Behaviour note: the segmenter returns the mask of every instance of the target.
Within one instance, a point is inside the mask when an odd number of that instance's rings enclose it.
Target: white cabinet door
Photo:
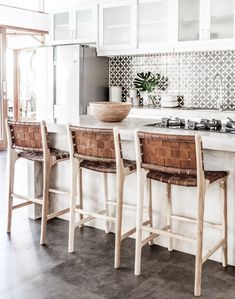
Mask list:
[[[208,0],[209,2],[208,22],[207,31],[207,39],[214,40],[234,39],[235,35],[234,34],[234,17],[235,5],[234,0]]]
[[[137,49],[137,37],[136,39],[137,31],[137,0],[121,0],[117,1],[109,1],[100,3],[99,18],[99,51],[110,50],[114,51],[122,49]]]
[[[83,5],[78,8],[73,10],[74,23],[75,33],[75,38],[76,42],[87,43],[92,43],[96,42],[97,38],[97,9],[97,5],[93,5],[85,6]]]
[[[156,49],[156,50],[169,48],[172,40],[172,15],[173,11],[172,0],[139,0],[138,5],[138,25],[137,29],[138,35],[138,48],[143,49],[147,49],[152,50]]]
[[[74,35],[75,31],[74,31],[72,19],[73,19],[71,10],[67,11],[62,11],[54,12],[51,14],[50,21],[50,43],[53,44],[62,44],[71,43],[71,41],[74,37]]]
[[[200,10],[200,0],[178,0],[178,5],[176,13],[177,12],[178,13],[177,24],[178,31],[177,34],[177,41],[182,42],[187,42],[196,41],[200,40],[200,23],[201,19]]]

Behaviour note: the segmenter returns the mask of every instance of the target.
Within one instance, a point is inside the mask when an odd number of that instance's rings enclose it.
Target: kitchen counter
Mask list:
[[[235,191],[235,135],[227,133],[201,132],[203,143],[205,150],[204,156],[205,164],[205,169],[212,170],[228,170],[230,173],[228,181],[228,250],[229,264],[235,265]],[[120,130],[122,142],[123,158],[135,160],[135,150],[133,136],[134,129],[144,129],[150,131],[177,134],[195,134],[195,131],[191,131],[175,129],[166,129],[145,127],[146,124],[153,123],[153,119],[141,119],[129,117],[121,123],[109,124],[101,123],[91,116],[80,116],[76,125],[104,128],[117,126]],[[100,173],[84,170],[83,188],[85,207],[88,210],[99,210],[103,209],[103,191],[101,187],[102,177]],[[184,216],[195,217],[197,206],[195,189],[173,186],[172,188],[173,204],[173,213]],[[153,182],[153,200],[154,222],[156,226],[161,227],[165,225],[166,218],[165,216],[166,210],[165,185],[158,182]],[[210,186],[207,194],[205,206],[205,219],[210,222],[220,222],[220,194],[218,185]],[[69,191],[70,182],[69,161],[65,161],[54,168],[51,177],[51,188],[59,188],[65,191]],[[66,125],[60,124],[48,124],[49,137],[51,146],[63,149],[68,150],[68,140],[66,132]],[[136,181],[136,174],[134,173],[127,177],[125,184],[124,198],[126,203],[136,206],[136,196],[137,192]],[[42,187],[42,183],[41,176],[42,172],[39,164],[35,163],[29,170],[29,184],[36,194],[40,194]],[[64,196],[56,194],[51,194],[50,209],[52,211],[69,206],[69,196]],[[214,246],[219,238],[219,232],[205,227],[205,251]],[[134,210],[130,210],[124,209],[123,231],[134,228],[136,220],[136,215]],[[192,237],[195,233],[195,227],[191,224],[180,223],[175,220],[173,223],[173,230]],[[176,239],[173,243],[175,249],[189,253],[195,253],[195,249],[193,245]],[[115,201],[115,175],[109,174],[109,199]],[[97,228],[104,229],[104,222],[98,219],[90,222],[89,225]],[[155,240],[157,244],[167,247],[167,238],[160,237]],[[211,259],[221,261],[221,254],[218,252],[211,257]],[[110,209],[112,216],[115,211],[113,207]],[[36,213],[39,213],[38,206]],[[65,215],[66,220],[69,215]],[[111,230],[114,231],[114,225]]]
[[[163,128],[151,127],[145,125],[152,124],[161,118],[160,116],[154,119],[134,118],[130,117],[123,121],[118,123],[104,123],[97,120],[92,116],[84,115],[85,116],[80,116],[78,121],[72,124],[86,127],[103,128],[112,128],[116,126],[120,129],[121,139],[124,140],[134,141],[134,130],[136,129],[150,131],[159,133],[170,134],[193,135],[197,133],[198,131],[187,130],[179,129]],[[235,152],[235,134],[205,131],[199,131],[200,135],[201,133],[204,148],[206,149],[230,152]],[[48,132],[52,134],[57,133],[66,134],[66,126],[62,124],[48,124]],[[61,142],[61,137],[60,140],[57,140],[57,147],[63,149],[67,149],[66,145],[66,141]],[[55,142],[55,139],[52,141]]]

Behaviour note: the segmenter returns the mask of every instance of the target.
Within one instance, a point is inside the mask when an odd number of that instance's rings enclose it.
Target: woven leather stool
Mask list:
[[[122,240],[135,233],[135,227],[124,234],[122,234],[122,217],[124,181],[126,176],[136,171],[136,166],[135,162],[122,159],[122,155],[119,132],[117,128],[111,129],[98,129],[69,126],[68,131],[70,147],[71,174],[71,197],[70,214],[69,237],[69,252],[74,252],[74,233],[75,227],[80,226],[89,221],[95,218],[105,219],[106,225],[106,232],[109,232],[109,223],[112,222],[116,223],[115,230],[115,255],[114,268],[120,268],[120,248]],[[82,174],[82,169],[90,169],[88,170],[99,172],[103,174],[104,192],[104,210],[97,212],[86,211],[83,209]],[[108,194],[107,175],[109,174],[116,174],[117,197],[116,200],[116,217],[111,217],[109,214],[109,206],[112,202],[108,201]],[[77,173],[79,177],[79,185],[80,209],[76,209],[76,197],[75,199]],[[80,214],[80,220],[75,224],[75,213]],[[87,216],[83,220],[83,215]]]
[[[148,132],[141,132],[135,131],[135,137],[137,164],[138,196],[136,243],[135,266],[135,274],[139,275],[141,271],[141,249],[143,244],[142,239],[142,231],[152,232],[152,239],[160,235],[168,237],[168,249],[172,251],[172,238],[194,243],[196,247],[195,274],[194,296],[200,296],[201,292],[201,275],[203,263],[216,251],[221,247],[223,251],[223,267],[227,266],[227,180],[228,172],[224,171],[205,171],[204,168],[201,137],[198,133],[194,136],[167,135]],[[147,177],[148,183],[148,191],[151,197],[151,181],[153,180],[165,183],[166,187],[167,201],[167,222],[165,227],[159,229],[147,227],[142,223],[143,205],[143,180]],[[171,184],[188,187],[195,187],[197,190],[197,215],[196,219],[175,215],[172,213],[171,194]],[[219,183],[223,194],[223,217],[221,224],[209,223],[204,220],[204,208],[205,194],[208,187],[215,183]],[[222,236],[221,240],[210,250],[203,256],[203,229],[204,225],[214,229],[221,230]],[[180,234],[172,233],[171,219],[196,224],[197,228],[196,238],[187,237]]]
[[[11,233],[12,210],[26,206],[35,203],[42,205],[42,210],[41,233],[40,244],[46,244],[46,229],[47,221],[63,214],[69,212],[69,208],[49,214],[49,192],[62,194],[68,196],[69,193],[53,189],[49,189],[49,185],[51,169],[55,164],[69,159],[69,153],[55,149],[50,149],[48,146],[47,132],[46,125],[44,121],[40,123],[34,122],[8,122],[6,119],[6,126],[8,146],[8,218],[7,231]],[[15,164],[18,158],[23,158],[31,161],[43,163],[43,194],[41,198],[28,198],[13,192],[14,182],[14,172]],[[13,198],[16,198],[27,201],[25,203],[19,204],[13,206]]]

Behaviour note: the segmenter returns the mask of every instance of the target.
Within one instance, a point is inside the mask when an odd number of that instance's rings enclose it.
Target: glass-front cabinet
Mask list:
[[[207,49],[207,46],[211,46],[216,45],[220,48],[229,44],[234,43],[235,35],[235,1],[233,0],[177,0],[175,3],[175,10],[177,14],[176,23],[177,32],[175,32],[175,41],[177,42],[177,46],[183,47],[188,44],[189,46],[196,45]]]
[[[51,13],[50,28],[50,39],[52,43],[56,43],[58,42],[65,43],[70,41],[73,37],[72,17],[72,12],[70,11],[59,11],[52,14]]]
[[[201,19],[200,12],[200,0],[179,0],[178,3],[178,41],[195,41],[200,39],[200,17]]]
[[[133,0],[121,0],[119,1],[113,1],[101,2],[99,6],[99,50],[103,51],[101,50],[133,49],[137,47],[137,22],[136,24],[137,17],[137,1]]]
[[[209,32],[208,36],[211,40],[226,39],[233,39],[234,37],[234,11],[235,9],[234,4],[234,0],[210,0],[210,7],[209,16],[210,20],[209,27]]]
[[[137,29],[138,31],[138,47],[141,48],[151,47],[152,48],[159,46],[164,46],[168,45],[171,40],[171,34],[172,30],[171,29],[172,11],[173,7],[171,6],[172,0],[138,0],[138,25]]]
[[[60,11],[51,13],[50,24],[50,44],[58,44],[81,43],[95,43],[97,38],[97,5],[95,4],[93,5],[81,5],[77,8],[65,11]]]

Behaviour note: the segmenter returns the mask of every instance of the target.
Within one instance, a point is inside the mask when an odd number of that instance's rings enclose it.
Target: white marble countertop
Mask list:
[[[122,122],[114,123],[107,123],[101,122],[97,120],[92,116],[85,115],[79,117],[77,122],[73,123],[75,125],[87,127],[100,128],[110,128],[117,127],[120,129],[121,139],[133,141],[134,139],[134,133],[133,135],[135,129],[167,134],[190,135],[195,135],[198,131],[185,130],[181,129],[158,128],[154,127],[146,127],[147,124],[150,124],[156,122],[152,119],[134,118],[129,117]],[[199,131],[202,137],[203,147],[206,149],[221,151],[230,152],[235,152],[235,134],[203,131]],[[62,124],[56,124],[48,123],[48,133],[66,133],[66,125]]]

